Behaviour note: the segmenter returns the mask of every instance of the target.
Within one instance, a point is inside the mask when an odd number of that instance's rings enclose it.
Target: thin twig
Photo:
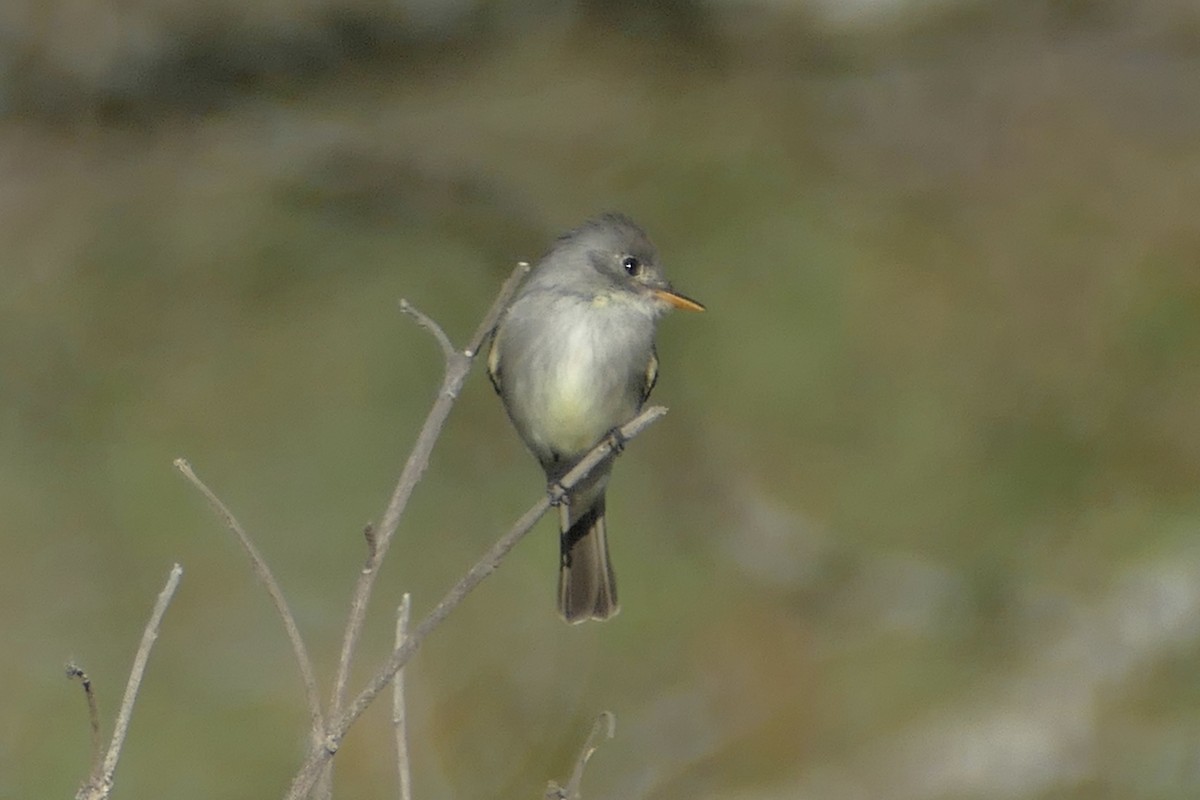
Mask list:
[[[88,785],[96,785],[101,773],[103,752],[102,748],[100,720],[97,700],[89,677],[83,669],[72,661],[66,665],[67,678],[79,680],[84,691],[88,708],[90,733],[91,765],[89,772]]]
[[[127,732],[134,704],[136,700],[151,650],[157,638],[163,616],[178,586],[183,571],[179,564],[175,564],[169,574],[166,584],[158,596],[149,621],[146,626],[130,672],[122,702],[115,722],[113,735],[98,779],[90,782],[77,793],[77,800],[105,800],[110,794],[113,784],[113,778]]]
[[[233,532],[250,559],[254,573],[267,590],[282,621],[303,680],[314,740],[318,740],[325,726],[317,682],[313,665],[295,619],[279,585],[267,563],[242,526],[223,502],[196,474],[188,460],[178,457],[173,464],[205,497],[215,512],[229,530]]]
[[[104,774],[106,782],[110,781],[116,767],[127,731],[133,709],[151,650],[157,638],[162,619],[181,579],[182,567],[176,563],[170,571],[167,581],[157,598],[137,651],[114,727],[114,732],[104,763]]]
[[[405,671],[402,667],[398,672],[393,682],[393,723],[396,745],[399,794],[400,800],[411,800],[411,772],[408,746],[406,706],[405,701]],[[411,595],[406,592],[398,609],[397,616],[395,646],[398,650],[403,644],[407,637],[411,608]]]
[[[464,357],[475,358],[483,344],[489,337],[519,286],[531,269],[531,265],[527,262],[522,261],[517,263],[512,272],[501,287],[496,299],[480,323],[463,352]]]
[[[327,738],[311,750],[295,776],[286,796],[287,800],[298,800],[305,797],[337,749],[348,730],[419,648],[425,639],[486,577],[492,573],[507,554],[529,531],[551,506],[551,493],[547,493],[525,513],[449,591],[431,612],[424,618],[341,715],[331,716]],[[561,501],[561,493],[572,488],[618,451],[618,446],[613,437],[606,437],[562,478],[553,494],[556,501]],[[631,440],[666,413],[666,408],[654,405],[620,428],[616,439],[623,443]]]
[[[444,331],[431,319],[406,302],[402,302],[401,308],[431,332],[438,341],[446,361],[443,380],[438,396],[425,421],[402,471],[381,521],[373,531],[373,547],[356,583],[343,639],[330,707],[330,718],[337,718],[341,713],[347,696],[350,671],[375,581],[410,496],[427,468],[432,450],[463,384],[477,353],[530,268],[528,263],[520,262],[501,288],[495,300],[463,352],[455,351]]]
[[[456,352],[452,343],[442,327],[438,323],[411,304],[402,297],[399,303],[402,312],[414,318],[419,325],[430,331],[441,347],[445,358],[448,362],[453,359]]]
[[[546,800],[580,800],[583,775],[590,758],[604,741],[613,738],[615,734],[615,717],[610,711],[604,711],[598,716],[588,737],[577,758],[571,777],[565,787],[561,787],[556,782],[551,781],[545,794]]]

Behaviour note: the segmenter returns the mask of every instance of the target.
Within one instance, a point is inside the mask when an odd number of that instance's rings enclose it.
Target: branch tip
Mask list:
[[[591,731],[580,752],[570,779],[564,788],[552,780],[549,784],[546,793],[547,800],[579,800],[581,796],[581,786],[584,772],[591,757],[603,742],[613,738],[615,734],[615,715],[609,711],[603,711],[594,722]]]
[[[267,592],[283,624],[304,685],[306,698],[314,735],[325,727],[315,672],[305,644],[293,614],[284,596],[282,589],[266,561],[241,524],[226,505],[195,473],[185,459],[176,459],[175,465],[204,497],[225,526],[235,537],[249,558],[254,573]],[[176,569],[181,570],[177,563]]]
[[[100,719],[97,699],[93,689],[90,677],[86,674],[85,670],[73,661],[69,661],[65,667],[67,679],[78,680],[82,686],[88,708],[90,736],[91,766],[89,771],[88,786],[98,785],[103,764],[102,759],[103,755],[102,748]]]
[[[496,326],[502,313],[506,310],[511,299],[531,268],[528,262],[521,261],[516,264],[513,270],[502,286],[493,303],[463,352],[471,354],[467,358],[472,358],[478,354],[485,340],[489,337]]]
[[[444,330],[437,322],[403,298],[401,298],[399,304],[401,312],[411,317],[422,327],[429,331],[437,341],[447,362],[447,368],[452,363],[456,354],[456,350]]]
[[[162,620],[178,586],[183,570],[177,562],[170,571],[166,583],[158,596],[136,652],[114,726],[113,735],[106,753],[101,762],[98,750],[92,772],[87,783],[75,796],[87,800],[106,800],[113,785],[113,777],[121,752],[150,653],[158,637]],[[95,714],[95,725],[98,732],[98,714]],[[89,691],[89,701],[94,700],[93,696]]]

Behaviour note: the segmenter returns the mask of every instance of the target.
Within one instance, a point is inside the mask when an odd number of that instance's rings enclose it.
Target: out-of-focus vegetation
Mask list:
[[[535,258],[554,234],[597,210],[624,209],[651,229],[677,286],[709,304],[710,313],[663,323],[659,399],[673,413],[631,447],[616,469],[609,510],[624,610],[613,623],[566,628],[552,612],[557,550],[547,522],[421,651],[409,674],[417,797],[538,797],[548,778],[564,778],[596,713],[615,711],[618,736],[593,758],[584,789],[589,798],[1193,798],[1200,794],[1200,499],[1200,18],[1184,4],[1095,0],[860,7],[775,4],[489,4],[269,3],[61,0],[7,4],[0,44],[0,602],[0,797],[69,797],[88,769],[85,703],[59,669],[72,656],[91,672],[109,722],[151,601],[174,560],[186,571],[151,664],[116,783],[120,797],[269,797],[281,795],[306,743],[300,684],[279,625],[236,547],[170,465],[185,455],[253,530],[293,602],[325,678],[331,674],[366,521],[377,517],[439,380],[436,345],[396,312],[403,295],[465,338],[517,257]],[[397,538],[371,621],[360,676],[385,655],[398,596],[409,590],[421,615],[542,488],[483,377],[473,377]],[[383,708],[365,717],[337,758],[340,797],[387,797],[393,787]]]

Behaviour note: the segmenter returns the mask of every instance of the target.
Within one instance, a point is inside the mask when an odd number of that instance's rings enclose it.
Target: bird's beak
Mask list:
[[[698,302],[684,296],[676,292],[673,289],[666,288],[653,290],[657,298],[667,303],[676,308],[684,310],[699,312],[705,311],[705,306]]]

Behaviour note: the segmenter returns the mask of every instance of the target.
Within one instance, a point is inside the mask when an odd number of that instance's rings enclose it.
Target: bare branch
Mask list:
[[[545,793],[546,800],[581,800],[581,786],[584,772],[591,757],[603,742],[615,736],[615,717],[610,711],[604,711],[598,716],[588,737],[578,756],[574,769],[566,787],[562,787],[552,780]]]
[[[283,623],[302,677],[312,726],[312,735],[316,741],[325,727],[316,677],[311,660],[295,619],[285,599],[281,588],[265,560],[244,529],[228,508],[214,492],[198,478],[189,462],[182,458],[176,458],[174,465],[205,497],[215,512],[229,530],[233,532],[250,559],[255,574],[269,594]]]
[[[438,343],[448,364],[452,361],[456,354],[456,350],[445,332],[438,323],[411,304],[402,297],[399,303],[402,312],[414,318],[419,325],[430,331]]]
[[[110,782],[116,767],[127,731],[132,712],[151,650],[157,638],[162,619],[176,591],[182,575],[182,567],[178,564],[174,564],[170,572],[167,581],[157,599],[139,645],[114,727],[114,732],[104,763],[104,774],[106,782]]]
[[[531,269],[531,264],[522,261],[518,263],[503,285],[489,310],[472,336],[463,354],[468,358],[473,358],[477,355],[485,340],[489,337],[519,286]]]
[[[448,339],[438,325],[407,303],[407,311],[432,331],[442,344],[446,362],[444,377],[438,396],[425,421],[402,471],[381,521],[374,531],[373,549],[359,576],[352,597],[350,613],[345,629],[330,707],[330,718],[337,718],[341,713],[347,696],[350,670],[377,575],[411,495],[426,470],[433,447],[442,429],[480,347],[507,306],[514,292],[529,270],[529,264],[520,261],[503,285],[466,349],[460,353],[447,351]]]
[[[373,523],[367,523],[363,529],[363,535],[367,545],[367,564],[372,559],[377,548],[377,544],[375,535],[375,531]]]
[[[69,662],[66,666],[67,678],[79,680],[84,691],[88,708],[90,732],[91,766],[89,771],[88,786],[95,785],[100,777],[103,764],[102,759],[102,748],[100,720],[97,700],[89,677],[84,670],[73,662]]]
[[[551,498],[549,492],[530,508],[488,551],[444,597],[388,660],[342,714],[332,717],[325,741],[315,745],[298,771],[286,796],[287,800],[298,800],[305,797],[340,744],[347,731],[418,649],[428,635],[489,575],[550,507]],[[569,490],[585,478],[599,465],[619,451],[618,441],[627,443],[665,414],[667,409],[659,405],[647,409],[620,428],[616,437],[606,437],[559,481],[562,491]]]
[[[114,727],[113,735],[99,776],[80,789],[76,796],[77,800],[107,800],[113,785],[113,778],[127,732],[131,716],[151,650],[157,638],[163,616],[178,586],[183,571],[179,564],[175,564],[170,572],[166,583],[158,597],[136,653]]]
[[[393,715],[392,719],[396,742],[399,794],[400,800],[411,800],[411,772],[408,745],[404,679],[405,670],[401,668],[393,681]],[[398,609],[395,642],[395,648],[400,649],[407,637],[411,608],[411,595],[406,592]]]

